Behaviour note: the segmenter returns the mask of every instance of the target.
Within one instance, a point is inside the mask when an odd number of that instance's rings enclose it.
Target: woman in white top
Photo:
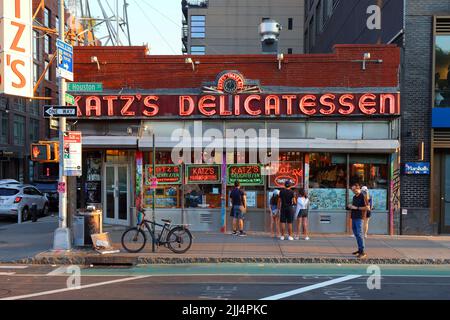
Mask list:
[[[302,226],[305,237],[304,240],[310,240],[309,236],[308,235],[308,220],[309,204],[309,200],[306,193],[304,189],[300,189],[299,196],[297,200],[296,216],[297,228],[297,234],[295,238],[295,240],[299,240],[300,239],[301,231]]]

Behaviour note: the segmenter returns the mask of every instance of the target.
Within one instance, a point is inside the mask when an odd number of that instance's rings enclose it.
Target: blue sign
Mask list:
[[[404,174],[409,175],[429,175],[430,173],[430,163],[428,162],[418,162],[416,163],[405,163],[404,166]]]
[[[433,108],[432,111],[432,128],[450,128],[450,108]]]
[[[66,79],[72,81],[74,80],[73,71],[73,46],[62,41],[58,39],[57,42],[58,55],[57,56],[57,72],[58,76]]]

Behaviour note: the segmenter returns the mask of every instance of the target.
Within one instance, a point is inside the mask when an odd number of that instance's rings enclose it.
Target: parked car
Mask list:
[[[9,184],[20,184],[20,182],[16,180],[12,179],[0,179],[0,185]]]
[[[0,215],[5,216],[17,216],[21,211],[23,221],[29,220],[31,216],[30,210],[35,203],[37,206],[38,214],[47,215],[49,208],[49,201],[47,197],[32,185],[12,184],[0,185]]]
[[[49,210],[52,212],[57,212],[59,207],[59,196],[57,188],[58,184],[57,182],[49,181],[41,181],[39,182],[34,182],[33,185],[48,198]]]

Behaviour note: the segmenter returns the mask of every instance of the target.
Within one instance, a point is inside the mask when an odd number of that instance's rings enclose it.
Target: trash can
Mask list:
[[[102,210],[88,211],[84,211],[79,210],[73,218],[74,246],[92,246],[91,234],[97,234],[102,232]]]

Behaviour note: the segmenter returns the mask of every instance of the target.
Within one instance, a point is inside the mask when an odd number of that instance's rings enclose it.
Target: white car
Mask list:
[[[16,180],[12,179],[0,179],[0,185],[9,184],[20,184],[20,182]]]
[[[0,186],[0,215],[5,216],[18,216],[19,212],[22,214],[22,222],[31,219],[31,214],[30,210],[35,203],[38,211],[37,214],[48,215],[49,202],[46,196],[33,186],[20,184],[4,184]]]

